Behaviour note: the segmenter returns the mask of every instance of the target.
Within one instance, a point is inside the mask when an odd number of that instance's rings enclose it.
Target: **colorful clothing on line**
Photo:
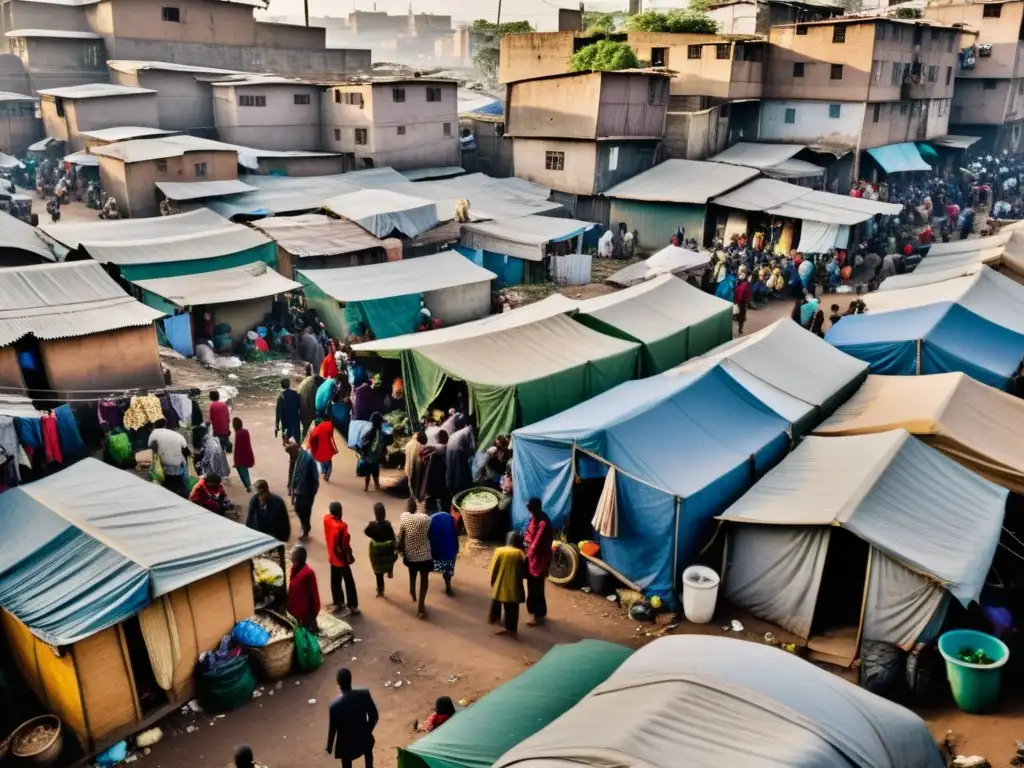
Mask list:
[[[60,448],[57,427],[56,418],[52,415],[45,415],[40,418],[45,458],[48,463],[63,463],[63,459]]]
[[[66,460],[72,461],[86,456],[88,451],[83,440],[71,406],[67,404],[63,404],[54,410],[59,441],[62,452]]]
[[[163,412],[159,399],[154,395],[132,396],[130,404],[123,417],[123,426],[129,430],[136,430],[163,418]]]

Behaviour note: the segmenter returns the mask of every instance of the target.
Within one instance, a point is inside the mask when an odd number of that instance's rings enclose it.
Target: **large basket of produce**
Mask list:
[[[10,742],[11,755],[23,762],[35,765],[49,765],[55,762],[60,755],[63,748],[62,724],[58,718],[52,715],[44,715],[26,721],[11,735]]]
[[[495,536],[499,533],[500,520],[499,505],[502,498],[497,491],[484,487],[474,487],[456,495],[452,503],[461,514],[467,533],[470,538],[483,541]]]
[[[273,680],[285,677],[292,669],[295,649],[294,632],[290,623],[270,611],[259,611],[253,621],[269,632],[270,638],[265,646],[249,648],[250,654],[256,661],[267,678]]]

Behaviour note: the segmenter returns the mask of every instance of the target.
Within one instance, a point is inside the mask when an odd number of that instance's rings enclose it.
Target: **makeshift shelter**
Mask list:
[[[322,202],[322,207],[331,213],[358,223],[367,231],[379,238],[391,236],[395,232],[412,238],[438,225],[439,221],[438,207],[434,201],[407,195],[387,189],[366,189],[337,195]]]
[[[55,474],[4,492],[4,514],[0,516],[0,535],[6,543],[0,555],[0,623],[17,667],[33,691],[90,752],[133,732],[193,697],[193,669],[201,653],[214,649],[232,625],[254,613],[250,557],[281,546],[276,540],[209,512],[152,483],[93,459],[85,459]]]
[[[164,314],[139,302],[127,294],[97,263],[86,261],[0,269],[0,388],[21,392],[27,389],[57,393],[69,392],[122,391],[126,388],[163,385],[154,322]]]
[[[273,297],[301,288],[300,284],[282,276],[261,262],[248,265],[199,274],[137,281],[134,284],[141,294],[142,301],[173,316],[164,321],[165,332],[172,347],[181,354],[192,355],[192,340],[202,335],[201,326],[205,312],[210,314],[213,326],[228,325],[230,339],[235,345],[254,327],[265,324],[271,312]]]
[[[354,222],[318,214],[304,214],[295,216],[270,217],[256,221],[253,226],[274,239],[277,245],[277,259],[278,271],[291,279],[297,266],[303,269],[316,269],[355,266],[381,263],[387,259],[384,243]]]
[[[737,187],[758,175],[758,170],[741,166],[681,159],[670,159],[610,188],[603,194],[611,200],[609,221],[624,222],[630,232],[637,230],[640,237],[638,245],[647,249],[661,248],[671,240],[678,227],[684,226],[688,236],[693,237],[701,244],[704,239],[706,205],[710,199]]]
[[[589,282],[591,271],[591,255],[582,253],[583,234],[596,225],[573,219],[531,215],[519,218],[463,224],[460,239],[461,246],[458,250],[477,264],[496,273],[501,286],[551,281],[581,284]],[[566,275],[566,279],[558,280],[560,274]],[[571,271],[572,279],[567,278]]]
[[[755,168],[770,177],[780,179],[793,179],[823,176],[825,172],[825,168],[803,160],[793,158],[807,147],[796,144],[781,144],[738,142],[726,150],[709,158],[710,162],[718,162]]]
[[[528,738],[564,714],[611,675],[633,652],[613,643],[589,639],[566,645],[555,646],[536,663],[514,679],[488,693],[442,726],[398,752],[398,768],[490,768],[505,751]]]
[[[1024,286],[990,269],[979,269],[974,274],[919,287],[868,294],[862,297],[868,309],[868,313],[845,317],[828,331],[826,340],[838,348],[870,364],[873,373],[893,375],[916,375],[961,371],[991,386],[1006,390],[1024,355]]]
[[[703,354],[732,338],[732,304],[693,287],[674,275],[667,274],[624,290],[579,302],[575,320],[602,333],[642,344],[641,366],[644,376],[661,373],[689,359]]]
[[[0,268],[32,265],[56,261],[54,253],[49,249],[35,227],[4,212],[0,212]]]
[[[273,267],[276,263],[276,250],[273,241],[261,233],[230,221],[203,207],[190,212],[153,218],[129,219],[76,223],[45,224],[40,226],[44,234],[69,251],[68,260],[88,258],[117,269],[123,278],[129,281],[205,273],[262,261]]]
[[[962,465],[1015,493],[1024,493],[1024,400],[980,383],[962,373],[947,373],[919,377],[869,376],[859,390],[828,419],[814,430],[814,434],[828,436],[868,434],[895,429],[906,429],[927,444],[941,451]]]
[[[664,274],[682,275],[689,271],[703,268],[708,265],[710,257],[708,253],[695,251],[672,245],[667,245],[644,261],[629,265],[607,278],[606,282],[625,287],[631,286]]]
[[[587,512],[573,507],[575,481],[610,481],[613,467],[617,502],[618,536],[597,536],[603,560],[648,592],[671,597],[681,569],[696,554],[710,528],[709,520],[724,509],[788,451],[791,433],[809,427],[861,380],[866,366],[845,356],[835,356],[826,344],[789,321],[780,321],[757,336],[734,342],[722,352],[696,359],[660,375],[622,385],[538,423],[514,432],[513,495],[513,526],[523,528],[527,522],[526,499],[538,496],[556,528],[568,528],[571,515]]]
[[[168,200],[187,203],[202,200],[235,195],[255,191],[256,188],[237,179],[184,182],[156,181],[155,186]]]
[[[570,768],[605,765],[674,768],[681,766],[786,766],[790,768],[821,768],[829,766],[944,768],[945,763],[927,725],[916,714],[781,650],[757,642],[709,636],[688,635],[663,637],[638,650],[602,683],[562,716],[494,761],[494,768]]]
[[[362,266],[327,269],[295,270],[296,279],[304,286],[307,302],[317,311],[333,337],[345,338],[362,327],[371,331],[376,338],[383,339],[415,331],[423,321],[421,306],[430,310],[431,318],[440,320],[446,326],[477,319],[489,313],[491,305],[491,282],[496,277],[493,273],[476,265],[456,252],[448,251],[413,259]]]
[[[985,265],[995,268],[1003,267],[1024,277],[1024,231],[1020,230],[1017,223],[1004,228],[998,233],[988,237],[935,244],[910,273],[894,275],[885,279],[878,288],[883,291],[898,290],[926,285],[972,274]]]
[[[886,174],[913,172],[929,172],[933,169],[921,156],[918,146],[911,141],[867,149],[868,153]]]
[[[1008,491],[966,469],[901,429],[874,434],[843,437],[810,437],[719,517],[729,523],[724,585],[725,597],[732,603],[809,641],[809,648],[838,663],[848,664],[857,658],[862,640],[885,642],[909,650],[915,642],[934,640],[943,621],[947,592],[965,605],[978,599],[1000,539]]]
[[[898,215],[902,209],[901,205],[839,195],[771,179],[759,178],[712,200],[716,205],[741,211],[762,213],[770,217],[789,219],[801,221],[797,251],[820,254],[834,248],[845,248],[849,245],[850,227],[870,219],[876,215]],[[730,228],[735,227],[745,232],[750,228],[747,220],[741,216],[730,220]]]

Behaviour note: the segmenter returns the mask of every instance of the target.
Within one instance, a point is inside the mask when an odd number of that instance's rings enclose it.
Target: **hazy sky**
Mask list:
[[[578,3],[568,0],[503,0],[502,17],[506,20],[528,19],[540,31],[557,29],[557,8],[576,8]],[[453,15],[454,21],[470,21],[477,18],[485,17],[493,20],[497,12],[497,0],[413,0],[413,11]],[[309,0],[311,16],[345,16],[354,9],[363,10],[373,10],[375,0]],[[302,15],[302,0],[271,0],[268,15]],[[376,0],[376,10],[395,14],[408,12],[409,0]],[[609,11],[626,9],[629,0],[593,0],[585,4],[588,9]],[[668,0],[663,0],[659,5],[674,5]]]

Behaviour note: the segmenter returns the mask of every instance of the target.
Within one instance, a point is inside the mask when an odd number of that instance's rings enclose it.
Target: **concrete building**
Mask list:
[[[181,131],[211,139],[216,138],[213,103],[212,82],[244,74],[238,71],[164,62],[125,60],[112,60],[107,62],[110,82],[121,85],[155,90],[160,127],[172,131]]]
[[[718,32],[723,35],[768,35],[772,26],[821,20],[843,15],[842,5],[825,2],[810,2],[803,0],[792,2],[785,0],[729,0],[722,3],[712,5],[707,12],[718,24]]]
[[[123,216],[137,218],[157,216],[159,208],[157,182],[197,182],[238,180],[238,148],[189,136],[172,136],[163,138],[130,140],[93,148],[91,152],[99,157],[100,180],[105,193],[114,197]]]
[[[34,97],[22,94],[0,91],[0,151],[10,155],[20,156],[26,151],[27,147],[41,137],[42,125],[37,116],[38,102]]]
[[[321,88],[316,85],[281,77],[256,76],[245,79],[217,82],[212,85],[214,117],[218,138],[223,141],[270,150],[318,150],[323,136],[321,121]]]
[[[473,58],[481,47],[490,39],[487,34],[468,28],[461,28],[440,36],[435,39],[434,57],[442,64],[461,65],[471,65]]]
[[[439,78],[395,77],[329,87],[322,95],[323,149],[343,153],[355,168],[390,166],[398,170],[459,165],[457,81]]]
[[[939,2],[927,4],[924,9],[925,18],[945,24],[961,24],[978,33],[975,39],[964,39],[960,46],[966,51],[955,71],[955,86],[950,117],[950,134],[982,136],[983,142],[978,148],[986,147],[992,151],[1006,149],[1012,152],[1021,152],[1024,127],[1024,57],[1022,51],[1024,36],[1024,0],[1012,0],[1005,2],[995,0],[986,2]]]
[[[128,125],[159,128],[159,120],[155,92],[148,89],[99,83],[40,91],[40,112],[46,136],[66,141],[70,150],[76,152],[84,148],[84,141],[80,134],[84,131]]]
[[[72,86],[105,80],[105,49],[101,36],[91,31],[52,29],[49,22],[43,21],[45,28],[16,28],[5,32],[4,41],[9,52],[20,60],[23,69],[30,81],[32,90],[37,92],[44,89]],[[37,3],[19,3],[23,5],[40,5]],[[1,7],[6,10],[10,2]]]
[[[898,143],[923,141],[947,134],[961,29],[932,22],[874,17],[840,18],[834,20],[773,27],[770,34],[771,49],[764,81],[758,137],[761,141],[818,145],[851,153],[851,179],[860,177],[861,151]]]
[[[659,141],[664,133],[670,78],[664,71],[633,71],[581,73],[546,77],[513,83],[507,88],[505,136],[513,141],[514,165],[517,176],[560,192],[580,196],[593,196],[653,166]]]

